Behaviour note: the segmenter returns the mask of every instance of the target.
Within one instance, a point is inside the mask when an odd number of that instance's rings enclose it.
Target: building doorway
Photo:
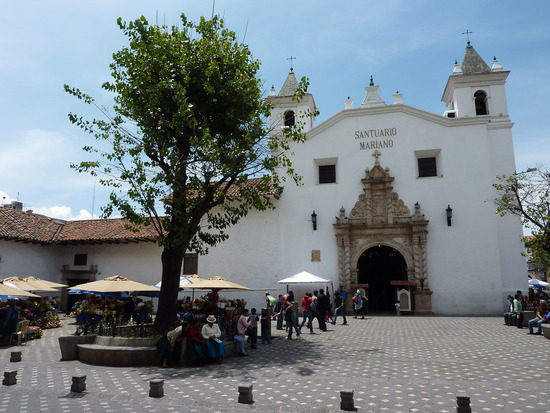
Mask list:
[[[392,280],[407,280],[407,267],[406,262],[400,252],[393,248],[383,245],[379,245],[368,249],[362,253],[358,261],[358,273],[357,275],[359,284],[370,284],[367,291],[368,297],[368,310],[375,313],[386,312],[394,312],[395,308],[395,287],[390,284]]]

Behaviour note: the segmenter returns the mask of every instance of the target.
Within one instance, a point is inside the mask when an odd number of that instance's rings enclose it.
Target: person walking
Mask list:
[[[302,311],[303,315],[303,319],[301,325],[299,326],[300,332],[303,326],[307,321],[307,326],[310,330],[310,334],[315,334],[313,330],[313,315],[312,304],[313,300],[312,299],[312,295],[310,292],[306,292],[301,302]]]
[[[297,340],[301,337],[299,328],[297,327],[296,313],[294,309],[294,304],[290,301],[288,296],[285,296],[285,300],[283,306],[283,310],[285,313],[285,320],[287,321],[288,331],[287,339],[292,339],[293,330],[296,330]]]
[[[327,331],[326,321],[326,317],[329,306],[329,297],[325,295],[323,289],[319,289],[319,294],[317,298],[317,316],[319,324],[320,331]]]
[[[271,337],[269,329],[269,318],[267,309],[262,309],[261,317],[260,321],[261,339],[262,344],[271,344]]]
[[[364,319],[363,306],[363,298],[360,293],[360,290],[358,289],[352,298],[352,299],[354,303],[354,318],[357,319],[357,317],[361,312],[362,316],[362,319]]]
[[[345,310],[345,304],[338,291],[337,293],[336,291],[334,301],[335,309],[333,319],[331,324],[336,325],[337,317],[341,315],[343,317],[343,321],[342,325],[347,325],[347,322]]]
[[[279,295],[274,310],[274,319],[276,319],[276,329],[278,330],[282,330],[283,326],[284,316],[282,312],[282,308],[284,301],[283,295]]]
[[[333,317],[332,311],[333,305],[332,307],[332,302],[330,294],[328,287],[327,286],[326,292],[325,294],[328,300],[328,307],[327,309],[325,321],[328,322],[332,323],[332,315]]]

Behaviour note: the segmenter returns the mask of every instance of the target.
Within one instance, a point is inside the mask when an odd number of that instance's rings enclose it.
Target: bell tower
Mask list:
[[[272,136],[280,133],[282,128],[297,125],[301,123],[302,132],[306,133],[313,128],[315,119],[313,116],[303,116],[309,113],[314,113],[315,109],[315,103],[312,94],[308,93],[304,94],[300,101],[294,100],[294,95],[299,86],[298,82],[292,68],[291,69],[285,81],[277,95],[273,86],[267,99],[273,106],[270,116],[270,133]]]
[[[482,116],[489,116],[493,119],[498,118],[504,119],[508,118],[508,110],[505,89],[506,80],[510,72],[505,70],[494,56],[491,68],[487,65],[468,41],[463,61],[461,65],[456,61],[451,75],[448,80],[442,99],[446,106],[445,116],[451,118],[460,118]]]

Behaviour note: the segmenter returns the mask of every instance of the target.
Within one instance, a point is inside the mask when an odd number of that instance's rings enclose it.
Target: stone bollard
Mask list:
[[[355,411],[354,401],[353,399],[354,391],[352,390],[341,390],[340,393],[341,400],[340,407],[341,410],[350,411]]]
[[[163,385],[165,380],[161,379],[154,379],[149,381],[150,384],[149,397],[160,398],[164,396]]]
[[[21,362],[22,360],[22,353],[21,351],[17,351],[15,352],[11,352],[10,362]]]
[[[86,382],[85,384],[86,379],[86,375],[82,375],[84,376],[73,376],[72,379],[71,392],[80,393],[81,393],[86,390]]]
[[[4,374],[3,385],[7,385],[7,386],[11,385],[15,385],[17,382],[16,377],[17,371],[11,371],[9,372],[4,372]]]
[[[253,402],[253,395],[252,391],[253,389],[253,385],[239,385],[238,390],[239,390],[238,403],[248,404],[252,404]]]
[[[456,410],[457,413],[471,413],[472,411],[470,405],[470,397],[466,396],[456,396],[457,407]]]

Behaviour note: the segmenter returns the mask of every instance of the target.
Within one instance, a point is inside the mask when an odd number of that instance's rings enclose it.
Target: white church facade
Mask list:
[[[311,119],[305,126],[308,141],[292,146],[292,165],[303,178],[303,186],[287,183],[281,196],[274,200],[276,210],[251,213],[229,232],[229,239],[195,261],[199,276],[220,275],[251,288],[250,292],[233,293],[228,296],[243,296],[251,306],[264,306],[263,291],[276,293],[283,289],[278,281],[305,270],[351,291],[363,287],[368,294],[370,311],[389,312],[398,297],[406,300],[415,314],[463,315],[474,314],[501,314],[505,296],[526,288],[526,264],[523,256],[522,229],[519,220],[513,217],[501,217],[495,212],[493,184],[498,176],[515,172],[511,122],[507,108],[505,85],[508,74],[495,58],[490,68],[469,44],[462,65],[456,64],[444,90],[442,99],[447,109],[444,114],[435,114],[404,104],[401,94],[394,95],[392,103],[385,103],[373,81],[366,87],[364,100],[356,106],[348,99],[343,110],[316,126]],[[117,274],[153,284],[160,280],[160,249],[149,239],[132,240],[130,234],[115,241],[93,239],[93,221],[87,221],[72,238],[56,244],[25,242],[15,234],[6,235],[3,222],[0,229],[0,277],[33,275],[57,281],[98,279]],[[291,99],[298,82],[291,71],[279,93],[272,92],[269,98],[274,106],[270,123],[275,134],[299,119],[302,112],[315,107],[313,96],[309,94],[299,103]],[[75,266],[75,255],[87,255],[84,267]]]

